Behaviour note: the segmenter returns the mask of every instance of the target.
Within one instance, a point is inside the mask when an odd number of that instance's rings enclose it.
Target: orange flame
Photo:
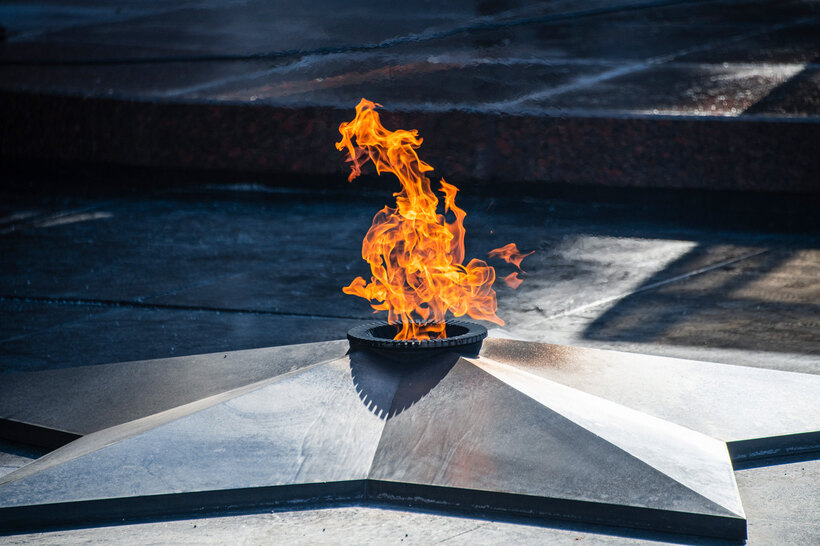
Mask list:
[[[369,283],[359,276],[343,292],[370,300],[374,311],[388,311],[388,320],[399,327],[394,340],[445,338],[445,318],[448,311],[457,317],[465,315],[503,325],[504,321],[496,315],[497,303],[494,289],[495,270],[484,261],[475,259],[464,265],[465,212],[455,205],[456,187],[441,180],[441,191],[444,197],[444,212],[453,214],[455,220],[448,224],[444,215],[436,212],[439,202],[425,173],[434,169],[419,158],[416,151],[423,141],[415,130],[390,131],[384,128],[375,109],[380,105],[362,98],[356,109],[356,117],[350,122],[340,124],[341,141],[335,144],[338,150],[346,150],[351,167],[350,181],[360,175],[362,166],[369,160],[373,162],[378,173],[391,172],[400,180],[402,191],[393,194],[396,198],[396,208],[386,207],[376,214],[362,244],[362,257],[370,264],[372,276]]]
[[[519,270],[521,269],[520,264],[524,258],[534,253],[534,251],[527,253],[521,253],[518,249],[515,243],[510,243],[500,248],[489,251],[488,256],[492,258],[497,257],[503,259],[503,260],[516,266]]]
[[[490,251],[487,255],[491,258],[496,257],[502,259],[508,263],[515,265],[519,272],[523,272],[520,266],[523,259],[528,256],[534,253],[534,251],[527,253],[521,253],[518,249],[515,243],[509,243],[503,247]],[[517,271],[505,276],[503,279],[506,284],[513,289],[517,289],[523,281],[519,276]]]
[[[504,282],[512,289],[516,289],[522,284],[523,280],[518,276],[518,272],[514,272],[504,277],[503,278]]]

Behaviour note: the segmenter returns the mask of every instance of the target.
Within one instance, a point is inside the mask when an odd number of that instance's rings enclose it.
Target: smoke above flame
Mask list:
[[[395,339],[405,340],[446,338],[445,319],[448,311],[457,317],[465,315],[503,325],[504,321],[496,315],[495,270],[483,260],[471,259],[465,266],[464,229],[463,222],[467,214],[454,203],[458,188],[441,179],[439,188],[444,200],[444,214],[438,212],[440,200],[432,190],[429,178],[423,174],[434,169],[419,158],[416,151],[423,141],[415,130],[390,131],[383,127],[376,109],[380,105],[363,98],[356,107],[356,118],[340,125],[341,141],[336,143],[337,150],[346,151],[351,165],[350,182],[361,174],[363,165],[372,160],[378,174],[393,173],[399,180],[403,189],[395,194],[396,207],[386,207],[377,213],[363,241],[362,256],[370,265],[372,276],[369,283],[359,276],[343,289],[344,293],[368,299],[374,311],[388,311],[388,321],[398,327]],[[521,261],[527,254],[521,254],[513,243],[489,253],[520,268]],[[508,285],[516,288],[521,282],[516,272],[504,278]],[[445,214],[449,214],[455,219],[448,223]]]

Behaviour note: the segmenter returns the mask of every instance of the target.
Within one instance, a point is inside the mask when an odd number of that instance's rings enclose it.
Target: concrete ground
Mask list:
[[[181,182],[124,187],[102,179],[89,186],[56,174],[44,180],[14,180],[15,189],[3,191],[0,248],[7,259],[0,275],[0,305],[6,318],[0,326],[0,374],[43,369],[231,350],[343,338],[350,325],[373,318],[366,301],[341,293],[341,286],[368,271],[358,252],[372,215],[391,200],[392,180],[371,180],[367,191],[340,178],[334,191],[265,186],[242,178],[195,185]],[[792,232],[748,226],[728,206],[718,228],[706,220],[709,206],[688,216],[675,212],[683,196],[673,194],[612,200],[592,196],[534,197],[497,196],[485,187],[465,185],[460,202],[467,212],[467,257],[485,257],[489,250],[510,242],[537,252],[522,263],[528,277],[517,291],[498,285],[499,312],[507,333],[524,339],[672,356],[820,374],[820,339],[816,336],[820,285],[820,240],[816,228]],[[514,520],[506,521],[378,507],[319,507],[311,510],[235,515],[218,513],[204,519],[139,523],[5,537],[7,543],[150,542],[419,542],[498,542],[624,544],[648,542],[704,543],[684,537],[644,535],[616,529]],[[749,523],[750,544],[809,544],[818,542],[820,462],[810,459],[763,462],[736,472]],[[0,465],[6,473],[41,454],[25,446],[4,444]]]

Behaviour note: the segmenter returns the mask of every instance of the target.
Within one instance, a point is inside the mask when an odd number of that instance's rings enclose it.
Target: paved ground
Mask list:
[[[392,127],[417,128],[425,139],[427,160],[451,176],[531,182],[663,187],[734,188],[817,192],[818,159],[812,146],[820,137],[820,8],[815,1],[584,0],[525,3],[512,0],[467,2],[347,3],[342,11],[331,2],[190,0],[168,4],[136,0],[112,4],[97,0],[54,1],[0,4],[0,23],[7,28],[7,43],[0,43],[0,157],[192,168],[216,168],[261,172],[339,173],[342,168],[331,143],[339,126],[362,96],[386,105]]]
[[[474,108],[514,112],[522,111],[718,115],[817,115],[820,42],[817,37],[820,14],[816,2],[791,0],[776,3],[745,1],[642,0],[521,3],[514,1],[413,2],[400,7],[391,2],[356,2],[338,10],[334,2],[287,2],[191,0],[171,4],[134,0],[115,4],[90,0],[54,3],[46,1],[1,6],[0,18],[7,28],[8,42],[2,49],[3,88],[69,92],[83,95],[259,101],[287,105],[327,105],[351,108],[365,89],[372,97],[398,107],[434,109]]]
[[[45,185],[15,179],[15,189],[3,191],[0,248],[7,260],[0,277],[0,305],[7,318],[0,325],[0,371],[4,373],[221,351],[342,338],[350,325],[372,317],[365,301],[341,293],[341,286],[367,270],[359,256],[361,239],[374,213],[390,200],[391,181],[381,180],[384,189],[363,191],[339,178],[336,192],[269,187],[238,179],[227,183],[92,187],[78,191],[78,181],[53,177]],[[517,291],[498,286],[500,315],[507,321],[506,332],[526,339],[607,348],[820,374],[820,344],[816,334],[820,288],[820,240],[817,229],[792,233],[738,226],[728,209],[721,228],[709,227],[704,216],[672,214],[681,197],[612,201],[573,196],[561,198],[491,197],[478,188],[465,188],[461,203],[467,211],[467,255],[479,257],[509,241],[538,252],[523,262],[529,277]],[[524,542],[631,543],[635,540],[682,540],[686,538],[629,535],[612,529],[479,520],[454,516],[361,507],[345,507],[109,527],[10,537],[12,542],[82,542],[86,541],[199,542],[298,540],[306,542],[430,541],[495,542],[512,538]],[[817,542],[820,462],[805,460],[738,470],[737,476],[749,520],[751,544]],[[6,443],[0,465],[6,472],[39,455],[36,450]]]
[[[384,190],[362,193],[342,179],[335,194],[242,184],[138,190],[131,193],[32,192],[10,189],[3,198],[3,253],[12,258],[0,274],[0,303],[9,319],[2,326],[3,370],[11,372],[342,338],[351,322],[373,317],[364,300],[342,294],[340,288],[356,276],[370,274],[360,255],[361,240],[374,213],[391,199],[392,182],[384,178]],[[816,335],[820,268],[816,235],[698,228],[656,218],[677,202],[636,205],[568,199],[482,197],[468,194],[461,200],[469,212],[468,253],[480,257],[510,241],[537,252],[523,263],[529,276],[519,291],[499,286],[499,312],[509,332],[527,339],[630,350],[814,372],[820,343]]]

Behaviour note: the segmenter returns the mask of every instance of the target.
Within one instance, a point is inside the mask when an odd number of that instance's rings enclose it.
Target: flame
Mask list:
[[[518,276],[518,272],[514,272],[504,277],[503,278],[504,282],[512,289],[516,289],[522,284],[523,280]]]
[[[521,253],[518,249],[515,243],[510,243],[500,248],[489,251],[488,256],[492,258],[497,257],[502,259],[505,261],[514,265],[520,270],[520,264],[524,258],[534,253],[534,251],[527,253]]]
[[[495,270],[483,260],[473,259],[464,265],[465,212],[454,203],[458,188],[442,180],[440,190],[444,198],[444,214],[451,213],[455,220],[448,223],[444,215],[437,212],[439,201],[424,173],[434,170],[415,153],[423,141],[416,130],[390,131],[383,127],[376,109],[380,105],[362,98],[356,109],[356,116],[352,121],[340,124],[341,141],[335,144],[339,151],[346,150],[351,167],[350,181],[359,176],[363,165],[372,160],[378,174],[389,172],[398,178],[403,189],[395,194],[396,208],[386,207],[376,214],[362,244],[362,257],[370,264],[372,276],[369,283],[357,276],[342,292],[370,300],[374,311],[387,311],[389,322],[398,326],[395,340],[446,338],[445,318],[448,311],[457,317],[465,315],[503,325],[504,321],[496,315]]]
[[[509,243],[503,247],[490,251],[487,255],[491,258],[496,257],[514,265],[519,271],[510,274],[503,278],[504,282],[513,289],[517,289],[523,281],[519,276],[519,272],[524,273],[520,266],[523,259],[528,256],[534,253],[534,251],[523,253],[519,251],[515,243]]]

